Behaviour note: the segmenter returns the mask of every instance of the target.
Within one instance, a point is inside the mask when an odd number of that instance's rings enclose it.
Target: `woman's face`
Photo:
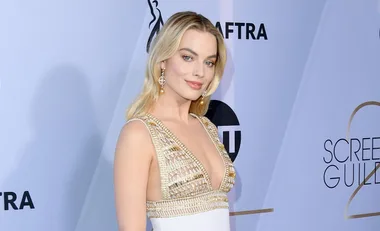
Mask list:
[[[172,94],[173,93],[181,97],[186,100],[197,100],[208,87],[211,81],[213,80],[215,72],[215,64],[217,56],[217,42],[215,36],[207,32],[203,32],[191,29],[185,32],[183,36],[178,49],[176,53],[170,58],[161,63],[161,68],[166,70],[164,75],[166,82],[164,88],[166,93]]]

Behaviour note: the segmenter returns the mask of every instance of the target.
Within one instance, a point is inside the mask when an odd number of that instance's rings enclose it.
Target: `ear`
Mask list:
[[[166,68],[165,61],[161,61],[160,65],[161,69],[165,69]]]

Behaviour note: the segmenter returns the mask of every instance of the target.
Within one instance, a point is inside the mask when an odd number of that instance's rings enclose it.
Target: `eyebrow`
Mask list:
[[[198,54],[194,51],[189,48],[181,48],[180,51],[183,50],[185,50],[191,53],[195,56],[198,56]],[[206,58],[217,58],[217,55],[211,55]]]

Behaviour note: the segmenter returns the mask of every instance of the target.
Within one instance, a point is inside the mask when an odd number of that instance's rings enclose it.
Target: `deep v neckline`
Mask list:
[[[223,156],[223,155],[218,147],[216,142],[209,132],[208,128],[206,128],[204,124],[198,116],[192,113],[189,114],[194,117],[201,125],[206,132],[209,138],[214,145],[215,148],[219,156],[222,160],[222,161],[224,168],[223,175],[220,182],[218,188],[214,189],[211,182],[210,175],[206,169],[204,165],[197,157],[169,128],[160,120],[151,114],[147,113],[148,117],[149,117],[155,121],[170,137],[174,139],[174,140],[191,159],[196,162],[199,167],[204,174],[208,185],[209,185],[210,189],[211,190],[215,191],[216,190],[221,190],[226,179],[227,171],[227,164]]]

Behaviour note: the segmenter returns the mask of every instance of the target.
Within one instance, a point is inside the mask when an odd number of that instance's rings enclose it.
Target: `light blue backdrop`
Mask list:
[[[149,24],[160,12],[164,23],[175,11],[192,10],[204,14],[222,29],[228,49],[228,61],[223,81],[213,98],[229,105],[237,116],[240,125],[234,128],[241,132],[241,145],[234,163],[238,173],[236,186],[230,193],[232,231],[313,230],[373,231],[379,227],[380,206],[380,168],[353,197],[354,191],[380,161],[380,106],[380,71],[380,1],[373,0],[363,1],[324,0],[314,1],[215,0],[207,1],[184,0],[180,1],[160,0],[156,2],[123,0],[75,1],[71,0],[43,1],[15,1],[5,0],[0,6],[0,225],[7,231],[29,230],[80,231],[117,230],[114,207],[112,169],[114,149],[119,131],[125,121],[125,110],[142,86],[145,65],[147,41],[153,29]],[[17,194],[15,205],[19,208],[26,190],[33,203],[34,209],[27,205],[22,209],[5,208],[6,200]],[[335,143],[342,138],[353,142],[338,142],[333,153],[340,161],[351,155],[353,159],[340,164],[337,160],[328,161]],[[359,105],[369,101],[368,105],[358,110],[353,118],[348,139],[347,132],[351,114]],[[345,212],[349,215],[363,214],[359,218],[346,219]],[[341,179],[335,189],[327,186],[336,184],[338,175]]]

